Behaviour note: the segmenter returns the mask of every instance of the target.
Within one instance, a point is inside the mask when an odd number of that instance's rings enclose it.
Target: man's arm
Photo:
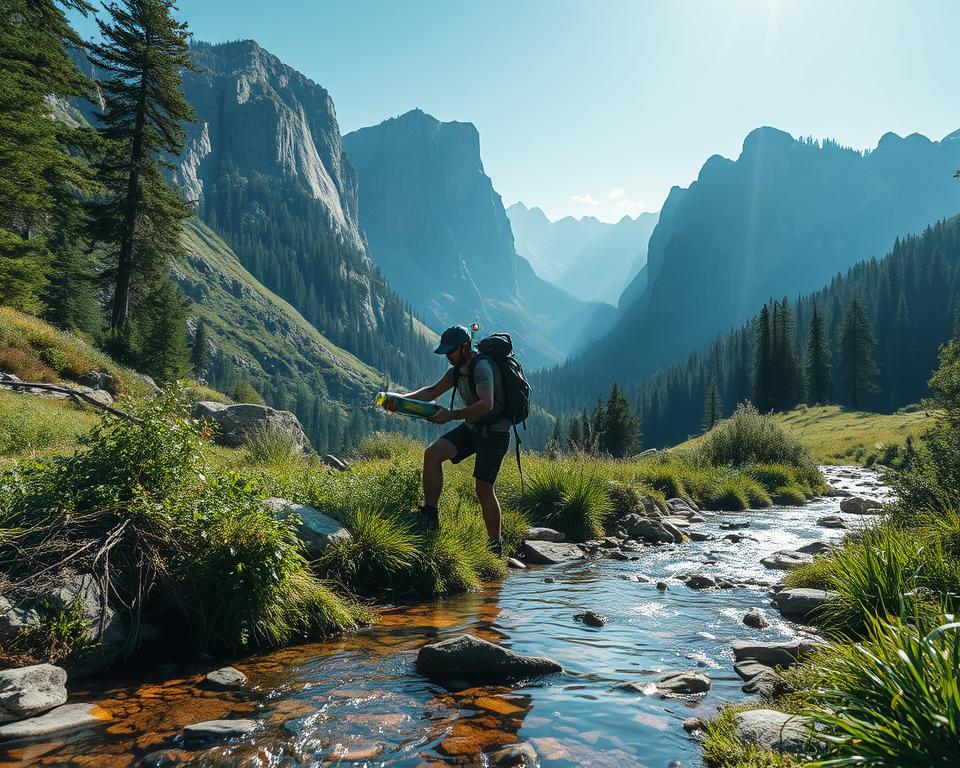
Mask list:
[[[482,361],[474,367],[474,383],[479,400],[471,405],[451,411],[441,407],[438,413],[430,420],[436,423],[444,423],[451,420],[464,419],[470,421],[480,419],[490,414],[494,407],[494,382],[491,364],[487,361]]]
[[[429,402],[434,400],[453,387],[453,368],[449,368],[439,380],[432,385],[407,393],[403,395],[408,398],[425,402]]]

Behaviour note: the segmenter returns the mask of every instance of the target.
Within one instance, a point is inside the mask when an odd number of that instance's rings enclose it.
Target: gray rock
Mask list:
[[[713,578],[700,574],[695,574],[686,578],[684,582],[686,586],[692,589],[704,589],[716,587],[717,583]]]
[[[247,735],[255,731],[258,725],[257,721],[250,719],[225,719],[200,722],[186,726],[182,729],[181,733],[185,740],[190,742],[227,739]]]
[[[629,554],[626,552],[619,550],[614,550],[609,553],[610,559],[622,561],[630,561],[639,560],[640,556],[637,554]]]
[[[0,671],[0,723],[34,716],[64,704],[67,699],[66,683],[67,674],[64,669],[48,664],[41,664]]]
[[[652,543],[673,543],[682,540],[682,533],[678,536],[676,532],[670,531],[659,521],[651,519],[641,518],[629,528],[629,533],[631,537],[635,539]]]
[[[818,555],[828,551],[832,548],[830,544],[820,541],[815,541],[797,548],[795,551],[801,553],[814,555]]]
[[[757,629],[764,629],[768,627],[769,623],[759,609],[753,608],[743,618],[743,622],[746,626]]]
[[[771,668],[766,668],[757,674],[747,679],[741,689],[744,692],[750,694],[758,694],[765,697],[772,697],[777,691],[779,683],[776,672]]]
[[[525,742],[505,746],[488,753],[486,765],[492,768],[534,768],[539,765],[538,756],[533,746]]]
[[[842,517],[838,515],[828,515],[822,517],[817,520],[817,525],[822,527],[836,529],[847,529],[848,525]]]
[[[338,457],[332,454],[326,454],[322,456],[321,460],[325,465],[333,468],[339,471],[345,471],[350,468],[347,463]]]
[[[566,562],[584,558],[584,552],[574,544],[524,540],[524,556],[527,563],[538,565],[548,565]]]
[[[657,590],[664,591],[668,590],[668,585],[666,582],[662,581],[658,581],[655,586]]]
[[[22,631],[39,625],[40,619],[38,612],[31,606],[21,608],[14,606],[5,596],[0,596],[0,638],[14,635]]]
[[[671,525],[677,528],[684,529],[690,527],[690,523],[685,517],[673,516],[666,516],[661,519],[661,523],[666,526]]]
[[[841,501],[840,508],[842,512],[854,514],[879,514],[882,510],[882,504],[875,500],[853,496],[853,497],[846,498]]]
[[[740,741],[766,749],[783,753],[798,754],[802,752],[810,739],[810,724],[805,718],[767,709],[741,711],[735,718],[735,732]]]
[[[853,493],[847,490],[833,487],[830,487],[824,495],[824,497],[839,498],[845,498],[852,497]]]
[[[755,538],[744,534],[731,533],[723,536],[723,539],[731,542],[732,543],[739,543],[746,540],[753,541],[759,541]]]
[[[550,576],[543,578],[543,582],[547,584],[551,584],[555,583],[555,581],[554,577],[548,577]]]
[[[108,666],[125,650],[128,637],[121,616],[106,603],[99,581],[92,574],[79,574],[65,578],[63,585],[52,590],[47,597],[48,602],[53,609],[67,609],[79,601],[82,617],[87,626],[86,640],[96,644],[95,648],[75,662],[77,673],[89,674],[99,671]]]
[[[206,675],[205,680],[209,687],[221,690],[237,690],[243,688],[247,682],[247,676],[232,666],[228,666],[214,671]]]
[[[530,541],[540,541],[560,543],[565,541],[565,535],[562,533],[553,529],[545,527],[531,527],[526,530],[525,540]]]
[[[274,497],[266,499],[263,503],[277,518],[285,518],[295,514],[299,519],[296,528],[298,536],[302,539],[310,555],[320,557],[330,547],[336,544],[349,542],[353,539],[348,529],[335,519],[311,507]]]
[[[743,661],[739,661],[734,664],[734,670],[744,681],[748,681],[760,675],[773,671],[773,667],[752,659]]]
[[[575,620],[583,623],[589,626],[596,627],[601,627],[605,625],[607,620],[606,616],[593,611],[588,610],[579,613],[574,616]]]
[[[518,570],[526,570],[526,565],[522,562],[514,557],[510,557],[507,561],[508,567]]]
[[[710,534],[698,531],[688,531],[687,536],[693,541],[700,542],[705,541],[709,541],[715,538]]]
[[[798,551],[782,550],[761,559],[761,563],[768,569],[781,570],[790,570],[799,566],[810,563],[813,559],[812,555]]]
[[[216,442],[229,447],[240,447],[246,445],[261,432],[271,430],[281,434],[288,439],[293,450],[306,453],[310,448],[310,443],[297,417],[291,412],[254,404],[241,404],[227,405],[210,401],[201,401],[195,405],[192,414],[194,418],[211,421],[218,425]]]
[[[818,589],[801,588],[783,589],[774,596],[774,605],[784,615],[794,617],[804,617],[819,609],[829,601],[838,597],[837,593]]]
[[[705,721],[698,717],[692,717],[683,721],[682,726],[687,733],[691,733],[703,730],[705,726]]]
[[[79,384],[95,390],[98,389],[105,390],[111,393],[116,393],[116,383],[113,376],[109,372],[103,371],[91,371],[81,376],[77,381]]]
[[[815,648],[817,644],[799,641],[785,642],[762,642],[738,640],[734,640],[732,644],[735,662],[750,661],[758,662],[767,666],[790,666],[797,663],[807,654]]]
[[[671,695],[691,695],[705,693],[710,689],[710,679],[698,672],[674,672],[665,674],[658,678],[655,683],[659,693]]]
[[[0,742],[9,741],[30,740],[101,724],[110,719],[109,713],[95,705],[86,703],[65,704],[38,716],[5,724],[0,727]]]
[[[162,394],[163,390],[158,386],[153,378],[145,374],[136,374],[140,380],[146,387],[151,396],[156,396]]]
[[[470,635],[465,634],[421,647],[417,656],[416,665],[419,672],[430,679],[471,685],[480,684],[504,684],[515,680],[546,675],[562,671],[561,664],[546,657],[520,655],[510,650]]]

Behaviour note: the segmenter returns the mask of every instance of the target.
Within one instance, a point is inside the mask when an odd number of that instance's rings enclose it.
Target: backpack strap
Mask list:
[[[521,496],[524,492],[524,486],[521,462],[520,457],[520,447],[521,441],[517,429],[516,424],[512,425],[515,438],[515,453],[521,485]],[[524,426],[525,428],[525,421]]]

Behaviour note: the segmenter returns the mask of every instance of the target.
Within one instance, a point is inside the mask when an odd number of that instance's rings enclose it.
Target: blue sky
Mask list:
[[[672,185],[688,186],[710,154],[738,157],[744,136],[758,125],[772,125],[798,136],[830,137],[856,148],[873,148],[884,132],[922,133],[936,140],[960,127],[955,36],[960,22],[960,3],[943,0],[900,2],[841,0],[526,0],[474,2],[446,1],[179,0],[180,13],[197,39],[214,42],[251,37],[331,92],[343,133],[419,107],[443,120],[471,121],[479,128],[484,166],[507,205],[517,200],[542,207],[550,217],[593,215],[608,221],[660,207]],[[86,36],[94,32],[90,20],[78,24]]]

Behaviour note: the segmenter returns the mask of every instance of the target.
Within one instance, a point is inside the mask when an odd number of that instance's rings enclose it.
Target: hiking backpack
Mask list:
[[[531,389],[520,362],[513,353],[513,347],[510,335],[506,333],[495,333],[481,340],[476,346],[477,354],[471,362],[469,373],[469,381],[472,392],[476,392],[473,380],[473,370],[480,358],[485,357],[489,359],[499,368],[504,387],[503,397],[504,403],[504,411],[474,423],[482,425],[506,417],[513,427],[515,438],[516,456],[522,484],[523,479],[520,461],[520,440],[516,425],[522,423],[526,431],[525,422],[529,414],[530,393]],[[458,369],[454,367],[454,385],[449,409],[453,409],[460,374]]]

